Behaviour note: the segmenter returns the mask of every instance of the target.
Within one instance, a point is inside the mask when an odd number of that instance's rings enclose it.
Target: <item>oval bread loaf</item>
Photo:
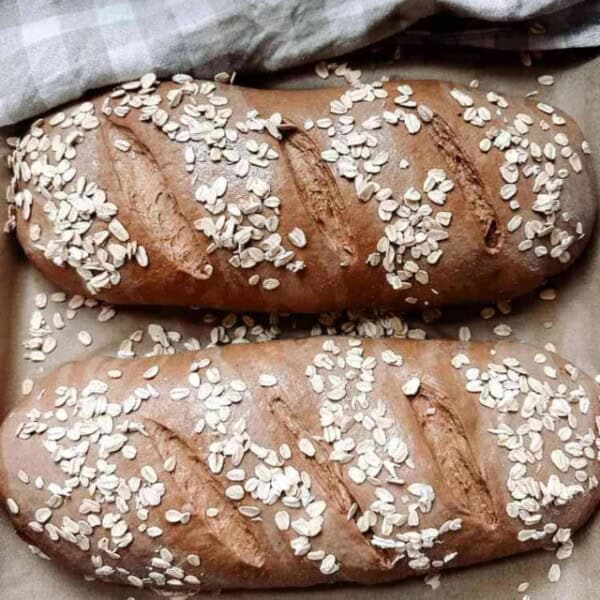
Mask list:
[[[38,552],[92,578],[166,590],[203,590],[311,585],[332,582],[377,583],[479,562],[554,544],[568,552],[572,532],[584,523],[598,503],[598,385],[554,354],[511,343],[418,342],[394,339],[311,338],[253,345],[235,345],[200,352],[127,361],[100,357],[64,366],[37,383],[27,400],[7,418],[0,431],[0,494],[20,535]]]
[[[48,278],[69,292],[91,294],[113,303],[194,305],[240,311],[283,311],[308,312],[377,306],[397,309],[508,299],[529,291],[568,266],[583,249],[595,221],[597,200],[587,145],[575,123],[560,111],[537,100],[511,98],[437,81],[378,82],[346,88],[293,91],[256,90],[177,76],[163,84],[150,75],[35,122],[27,134],[16,141],[11,163],[14,175],[10,195],[18,237],[27,255]]]

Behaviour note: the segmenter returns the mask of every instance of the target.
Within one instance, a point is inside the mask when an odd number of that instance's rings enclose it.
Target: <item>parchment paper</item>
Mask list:
[[[531,68],[522,67],[518,55],[471,50],[407,50],[395,61],[364,54],[350,63],[363,69],[363,81],[385,74],[393,78],[413,77],[453,79],[465,85],[477,77],[483,89],[522,95],[534,89],[540,90],[540,97],[566,110],[580,122],[595,155],[596,172],[600,175],[600,53],[567,51],[547,54]],[[84,309],[57,335],[58,347],[44,364],[28,362],[21,357],[36,293],[55,291],[26,261],[12,236],[0,236],[0,416],[21,400],[20,388],[22,377],[33,377],[65,361],[84,357],[95,351],[114,354],[123,338],[152,321],[188,335],[206,334],[211,326],[202,324],[199,311],[119,309],[116,317],[104,325],[97,321],[98,310]],[[596,557],[600,551],[600,515],[596,515],[575,538],[575,550],[571,559],[562,562],[562,579],[554,585],[548,582],[546,573],[555,556],[543,551],[511,558],[494,563],[442,574],[440,589],[433,591],[419,578],[395,584],[375,587],[342,587],[299,590],[222,593],[222,599],[298,600],[307,596],[313,600],[430,599],[512,599],[524,596],[516,590],[519,582],[530,581],[528,593],[534,598],[558,600],[599,597],[600,575]],[[550,283],[559,293],[555,301],[541,301],[536,294],[513,303],[512,313],[484,321],[479,316],[479,307],[444,312],[443,319],[429,324],[420,323],[418,314],[407,318],[411,326],[425,328],[429,337],[457,337],[460,325],[469,325],[474,339],[492,339],[494,326],[505,322],[514,329],[511,338],[542,346],[551,341],[561,354],[593,375],[600,372],[597,339],[600,333],[600,244],[596,240],[567,275]],[[152,593],[123,587],[86,582],[62,568],[33,556],[12,530],[4,513],[0,510],[0,597],[5,600],[42,599],[76,600],[148,599],[155,597]],[[238,78],[238,82],[265,87],[310,87],[342,84],[341,80],[320,81],[308,68],[265,80],[264,76]],[[78,330],[88,329],[95,339],[91,350],[75,341]],[[535,79],[541,73],[554,73],[557,82],[551,87],[540,86]],[[3,163],[0,173],[0,189],[4,189],[8,174]],[[53,311],[51,305],[43,311],[49,321]]]

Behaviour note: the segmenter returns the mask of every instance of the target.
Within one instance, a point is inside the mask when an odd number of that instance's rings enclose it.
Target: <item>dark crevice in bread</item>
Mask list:
[[[479,520],[492,530],[497,524],[498,520],[491,494],[482,475],[470,445],[462,422],[451,406],[450,400],[442,391],[422,382],[418,393],[410,402],[423,432],[424,438],[435,462],[438,466],[460,510],[471,517]]]
[[[323,447],[320,442],[313,440],[311,435],[281,397],[277,397],[268,402],[269,409],[274,418],[290,436],[290,442],[295,449],[299,440],[303,438],[310,439],[315,449],[315,458],[308,458],[299,452],[295,452],[299,460],[302,456],[301,462],[310,460],[310,466],[306,471],[311,473],[311,477],[326,492],[329,506],[346,515],[355,503],[360,509],[360,504],[348,488],[336,464],[329,459],[329,450]],[[377,548],[370,543],[357,528],[354,521],[350,520],[347,522],[356,528],[357,539],[363,540],[365,549],[364,556],[365,568],[377,568],[385,570],[393,568],[393,555],[388,551]]]
[[[100,137],[110,158],[105,163],[110,166],[123,198],[123,203],[127,204],[141,226],[146,230],[148,239],[155,239],[157,249],[166,254],[175,269],[202,280],[208,279],[211,269],[197,235],[174,195],[170,192],[168,183],[163,173],[149,149],[135,134],[131,129],[107,120],[100,129]],[[131,152],[122,152],[115,147],[113,142],[118,139],[126,139],[131,145]],[[154,190],[149,194],[148,189]]]
[[[259,569],[265,565],[265,555],[261,545],[247,525],[246,520],[226,497],[222,484],[208,469],[204,460],[196,454],[194,450],[174,432],[162,424],[146,418],[144,422],[145,429],[162,462],[171,457],[176,457],[177,467],[171,474],[176,484],[185,496],[194,511],[194,519],[197,527],[202,523],[214,540],[214,546],[211,551],[216,552],[218,547],[222,547],[227,556],[235,559],[244,566]],[[206,517],[206,511],[210,508],[216,508],[220,511],[218,518]]]
[[[318,480],[328,492],[329,499],[336,507],[339,512],[346,513],[350,509],[354,501],[353,496],[332,462],[328,460],[328,451],[320,447],[319,441],[312,441],[316,451],[314,459],[305,458],[311,460],[311,464],[316,465],[319,470]],[[301,438],[312,439],[311,435],[281,398],[276,398],[269,402],[269,410],[276,420],[290,436],[294,449]],[[305,456],[297,451],[298,457]]]
[[[485,184],[477,170],[473,161],[464,148],[465,144],[461,142],[450,126],[439,114],[435,114],[429,126],[425,129],[429,132],[447,164],[452,178],[461,190],[470,208],[479,221],[486,250],[490,253],[497,253],[501,248],[503,241],[503,235],[499,229],[497,216]]]
[[[298,192],[298,196],[304,207],[313,220],[329,247],[335,251],[342,267],[349,266],[355,259],[357,254],[352,238],[344,201],[331,170],[322,160],[319,148],[309,135],[298,129],[293,130],[289,126],[281,145]]]

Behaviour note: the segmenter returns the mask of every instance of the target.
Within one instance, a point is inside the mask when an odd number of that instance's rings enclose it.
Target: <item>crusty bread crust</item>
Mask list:
[[[193,305],[239,311],[283,311],[306,312],[378,306],[399,309],[508,299],[528,292],[568,266],[584,248],[595,221],[597,200],[587,145],[573,120],[549,105],[434,81],[393,82],[352,88],[293,91],[258,90],[181,78],[158,85],[150,78],[99,96],[36,122],[16,148],[12,161],[17,233],[26,254],[49,279],[70,292],[85,293],[113,303]]]
[[[330,582],[376,583],[488,560],[556,543],[570,544],[570,532],[583,524],[598,503],[598,386],[555,355],[515,343],[422,342],[394,339],[311,338],[263,343],[257,346],[233,345],[194,353],[129,360],[100,357],[64,366],[36,383],[29,397],[7,418],[0,431],[0,493],[19,534],[43,554],[93,578],[169,590],[305,586]]]

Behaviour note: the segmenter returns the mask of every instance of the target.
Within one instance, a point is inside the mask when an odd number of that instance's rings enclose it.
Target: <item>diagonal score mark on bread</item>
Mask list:
[[[312,218],[326,242],[337,254],[341,266],[348,267],[357,257],[344,200],[329,166],[321,160],[320,149],[310,136],[296,128],[285,135],[281,146],[298,190],[298,197]]]
[[[313,459],[301,458],[312,471],[312,476],[327,494],[327,498],[345,518],[355,504],[363,513],[366,507],[360,505],[345,481],[337,466],[329,460],[329,450],[321,446],[319,441],[312,442],[316,451]],[[281,397],[277,397],[268,402],[269,411],[288,434],[291,444],[296,445],[299,439],[311,437],[307,430]],[[365,569],[374,568],[385,570],[393,568],[395,560],[392,553],[372,546],[359,530],[354,526],[355,534],[351,537],[361,544],[363,554],[359,562],[363,564]]]
[[[448,487],[460,511],[469,516],[480,520],[490,529],[495,529],[498,521],[493,500],[477,462],[464,427],[457,413],[452,407],[450,398],[439,389],[432,384],[421,382],[419,393],[409,402],[423,431],[424,438],[441,473],[448,483]]]
[[[202,249],[204,243],[194,229],[177,199],[171,190],[165,175],[147,145],[142,142],[132,129],[123,124],[116,124],[112,119],[107,119],[100,131],[99,137],[111,158],[106,163],[113,173],[124,204],[129,206],[137,222],[141,224],[150,239],[155,238],[156,250],[165,254],[174,269],[182,271],[200,280],[207,280],[212,273],[212,267]],[[125,139],[131,144],[132,152],[124,153],[116,149],[114,142],[119,139]],[[144,182],[143,188],[137,187],[140,181]],[[147,188],[154,189],[151,194],[147,194]]]
[[[185,441],[165,425],[147,417],[144,421],[146,431],[163,463],[170,456],[177,457],[177,466],[172,475],[175,482],[195,510],[195,518],[201,522],[213,540],[211,551],[218,551],[221,546],[225,554],[245,566],[258,569],[265,565],[265,556],[259,542],[243,518],[226,496],[222,485],[217,477],[213,476],[203,461]],[[217,519],[206,517],[205,512],[210,507],[217,507],[223,516]]]
[[[471,211],[478,221],[486,251],[492,254],[499,252],[503,244],[504,236],[498,226],[498,220],[486,185],[477,170],[474,163],[450,126],[439,114],[434,114],[431,122],[426,129],[430,134],[454,177],[466,200]]]

